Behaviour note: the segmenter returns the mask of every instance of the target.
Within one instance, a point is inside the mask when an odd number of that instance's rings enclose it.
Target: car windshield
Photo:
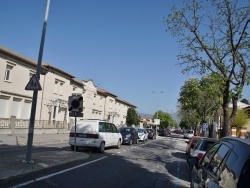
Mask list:
[[[186,131],[186,133],[191,134],[193,134],[193,130],[190,130]]]
[[[127,133],[132,131],[132,129],[130,128],[121,128],[120,131],[122,133]]]
[[[144,132],[143,129],[137,129],[138,134],[139,133],[143,133]]]
[[[148,131],[149,133],[154,131],[151,129],[147,129],[147,133]]]

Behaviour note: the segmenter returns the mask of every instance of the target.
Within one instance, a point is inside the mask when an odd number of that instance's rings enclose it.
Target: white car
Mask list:
[[[136,128],[137,134],[138,132],[139,140],[139,141],[143,141],[144,142],[148,140],[148,131],[147,133],[146,129],[142,128]]]
[[[100,152],[104,152],[105,147],[115,146],[118,150],[121,146],[122,138],[122,136],[114,124],[105,121],[97,120],[81,120],[76,122],[76,127],[74,126],[71,128],[69,140],[69,145],[71,145],[71,149],[74,150],[76,146],[76,151],[79,147],[83,147],[98,148]]]
[[[187,139],[191,139],[194,135],[194,130],[187,130],[184,134],[184,139],[187,138]]]

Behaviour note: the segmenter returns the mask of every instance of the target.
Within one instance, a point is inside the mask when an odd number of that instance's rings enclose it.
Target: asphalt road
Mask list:
[[[115,187],[119,188],[148,187],[167,187],[171,188],[173,187],[177,188],[188,187],[190,186],[189,175],[189,169],[186,163],[185,147],[186,145],[184,139],[178,137],[179,136],[165,137],[160,137],[156,140],[151,140],[147,142],[132,146],[124,145],[119,149],[109,148],[102,154],[85,149],[78,151],[81,152],[86,152],[91,153],[91,157],[89,160],[71,167],[66,167],[57,171],[46,174],[43,174],[43,176],[37,177],[31,182],[27,181],[22,187],[73,187],[100,188],[98,187],[106,188]]]

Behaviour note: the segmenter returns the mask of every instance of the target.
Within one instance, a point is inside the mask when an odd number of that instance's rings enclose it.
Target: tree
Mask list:
[[[185,121],[191,123],[193,128],[193,124],[196,131],[196,127],[198,120],[202,120],[200,122],[201,126],[203,122],[206,122],[206,119],[217,112],[221,105],[221,99],[222,97],[220,91],[220,85],[215,78],[217,78],[213,75],[211,75],[201,78],[200,80],[196,78],[192,78],[185,82],[184,84],[181,88],[180,97],[178,101],[181,105],[182,112],[182,116],[181,118],[182,120],[185,116]]]
[[[135,109],[133,108],[128,108],[127,112],[126,123],[128,126],[137,125],[139,124],[139,117]]]
[[[250,44],[249,28],[250,22],[250,0],[240,1],[218,0],[203,1],[197,0],[184,0],[182,8],[173,7],[172,12],[166,19],[167,27],[167,31],[171,32],[172,36],[177,37],[182,49],[178,57],[180,61],[179,65],[184,66],[183,73],[186,73],[192,70],[197,74],[204,75],[214,73],[223,85],[222,89],[223,101],[222,105],[223,113],[223,123],[222,136],[230,135],[231,129],[231,123],[237,112],[237,102],[241,95],[244,86],[249,84],[250,76],[249,70],[250,62],[249,48]],[[233,109],[231,113],[229,113],[229,104],[231,101],[233,105]]]
[[[179,125],[181,128],[182,129],[187,129],[191,127],[188,126],[188,122],[187,122],[183,120],[182,119]]]
[[[166,112],[164,112],[160,110],[158,111],[158,115],[156,111],[155,115],[154,113],[153,119],[157,119],[157,114],[158,116],[158,119],[160,119],[160,127],[163,128],[173,127],[174,125],[173,123],[174,121],[171,115]]]
[[[243,126],[245,126],[247,124],[247,120],[248,116],[244,110],[239,110],[238,109],[237,114],[234,119],[232,123],[232,127],[236,127],[238,135],[239,137],[239,133]]]

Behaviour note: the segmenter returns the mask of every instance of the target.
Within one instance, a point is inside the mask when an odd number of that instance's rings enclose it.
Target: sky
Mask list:
[[[169,14],[174,3],[179,3],[182,1],[172,0],[51,0],[50,4],[42,62],[48,63],[73,75],[79,80],[85,80],[92,79],[95,85],[116,95],[120,98],[136,106],[139,113],[153,114],[158,110],[170,113],[176,112],[180,89],[189,78],[194,77],[194,75],[183,75],[181,69],[177,64],[177,56],[180,51],[179,46],[175,39],[166,30],[166,25],[163,19]],[[1,25],[0,34],[0,45],[20,54],[37,61],[38,57],[43,26],[46,8],[47,0],[0,0],[0,21]],[[250,98],[249,88],[247,87],[244,95],[246,99]]]

